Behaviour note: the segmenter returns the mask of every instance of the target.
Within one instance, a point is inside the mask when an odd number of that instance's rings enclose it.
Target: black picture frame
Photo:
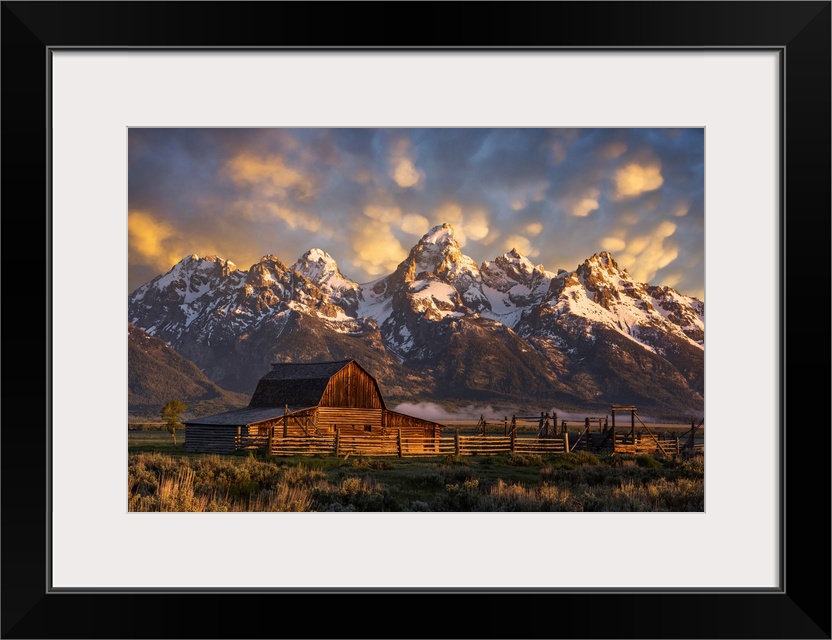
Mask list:
[[[596,2],[462,3],[450,10],[451,3],[133,2],[2,2],[2,202],[7,233],[2,259],[5,302],[31,309],[21,322],[17,313],[3,314],[8,347],[3,365],[2,507],[2,638],[157,638],[316,637],[830,638],[830,433],[827,407],[829,335],[830,179],[830,2]],[[95,591],[58,594],[50,589],[48,561],[51,405],[51,359],[49,86],[51,51],[66,47],[96,49],[140,47],[193,49],[230,48],[459,48],[467,50],[557,48],[742,50],[768,49],[780,52],[781,89],[780,356],[781,539],[780,588],[771,590],[676,590],[472,591],[233,592]],[[820,354],[822,377],[803,365],[809,337],[808,356]],[[382,608],[401,616],[402,625],[390,629],[377,612]],[[818,304],[820,321],[800,314],[808,296]],[[319,613],[300,621],[294,614],[311,610]],[[817,510],[803,507],[807,492]],[[30,285],[23,292],[19,284],[22,274]],[[791,335],[792,357],[785,351]]]

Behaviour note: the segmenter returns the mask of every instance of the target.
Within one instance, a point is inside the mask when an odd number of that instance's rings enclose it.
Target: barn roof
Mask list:
[[[352,360],[312,363],[273,363],[271,371],[260,379],[248,407],[282,407],[286,404],[305,407],[318,405],[332,376],[349,364]]]
[[[283,416],[284,412],[284,406],[279,407],[259,408],[248,407],[224,412],[204,417],[188,420],[183,423],[187,424],[243,426],[268,420]],[[297,410],[304,408],[299,406],[290,407],[290,413]]]

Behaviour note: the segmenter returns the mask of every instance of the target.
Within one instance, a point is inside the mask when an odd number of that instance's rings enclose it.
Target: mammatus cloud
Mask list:
[[[531,203],[542,202],[545,198],[550,185],[549,181],[543,180],[534,184],[521,186],[514,189],[512,198],[509,204],[510,208],[515,211],[520,211],[524,209]]]
[[[610,252],[617,252],[621,251],[626,247],[626,243],[622,239],[614,237],[606,237],[601,239],[600,244],[602,248]]]
[[[423,180],[425,175],[423,171],[415,166],[414,161],[408,154],[410,145],[407,138],[402,138],[392,145],[389,161],[389,175],[399,187],[406,188],[416,187]]]
[[[478,210],[466,212],[463,222],[466,235],[474,241],[478,241],[486,237],[489,232],[489,222],[485,212]]]
[[[480,209],[470,209],[464,210],[458,203],[450,202],[442,205],[434,211],[433,220],[434,224],[450,223],[454,229],[454,236],[460,247],[466,247],[469,239],[473,241],[481,241],[488,236],[490,229],[488,215]]]
[[[503,247],[506,252],[515,249],[522,254],[528,257],[537,257],[540,252],[531,243],[528,238],[517,234],[513,234],[504,238],[502,244]]]
[[[430,228],[430,221],[425,217],[418,214],[406,214],[402,216],[401,224],[401,228],[405,233],[421,236],[428,232]]]
[[[397,226],[401,223],[402,217],[402,213],[400,207],[392,207],[373,205],[368,205],[363,208],[364,215],[374,220],[388,225],[393,224]]]
[[[602,157],[606,159],[615,159],[621,157],[627,150],[627,145],[621,142],[617,141],[611,143],[604,148],[601,153]]]
[[[165,273],[185,257],[194,254],[201,256],[214,255],[233,262],[242,268],[246,268],[258,260],[260,255],[252,252],[252,244],[249,238],[232,234],[225,238],[214,237],[211,229],[204,233],[177,226],[159,219],[158,214],[145,211],[130,211],[128,215],[129,253],[129,264],[152,268],[153,273],[142,282],[131,283],[131,291],[158,275]]]
[[[228,175],[236,185],[248,185],[255,186],[260,196],[285,198],[290,195],[296,199],[302,201],[307,200],[313,196],[315,191],[314,179],[295,168],[290,167],[281,156],[273,154],[258,156],[249,153],[243,152],[230,159],[227,163],[226,167]]]
[[[295,229],[300,228],[312,232],[320,232],[322,229],[322,223],[318,217],[304,212],[300,212],[273,202],[270,202],[263,205],[265,211],[269,213],[271,217],[282,221],[291,229]]]
[[[543,228],[543,224],[538,222],[534,223],[530,223],[525,226],[525,230],[529,235],[536,236],[542,232]]]
[[[571,214],[576,217],[585,217],[600,207],[598,199],[600,194],[600,190],[594,187],[587,190],[584,195],[574,202],[570,210]]]
[[[378,276],[385,275],[395,270],[398,265],[407,257],[407,252],[386,223],[374,225],[362,224],[354,231],[352,245],[354,256],[351,261],[353,266],[364,270],[372,276]]]
[[[678,272],[668,273],[664,274],[663,279],[663,284],[670,287],[675,287],[682,279],[683,274]]]
[[[683,217],[688,214],[690,209],[689,205],[684,203],[680,203],[674,210],[674,216],[679,217]]]
[[[674,137],[655,129],[303,129],[132,129],[129,133],[130,286],[135,289],[188,254],[216,253],[245,267],[269,252],[291,261],[303,250],[317,245],[340,257],[345,276],[365,282],[391,272],[405,253],[433,224],[452,223],[464,252],[479,263],[516,247],[550,270],[570,269],[600,249],[611,251],[619,263],[643,263],[635,273],[655,285],[677,280],[681,293],[701,292],[703,273],[704,137],[701,129],[682,129]]]
[[[420,236],[424,235],[430,228],[430,223],[428,219],[420,214],[410,213],[403,213],[401,208],[396,206],[370,205],[365,205],[363,209],[363,214],[376,222],[387,226],[388,230],[399,229],[408,234]]]
[[[635,237],[627,240],[624,253],[616,256],[616,260],[620,266],[629,270],[634,279],[641,282],[652,282],[658,271],[672,263],[679,255],[679,248],[667,240],[676,232],[676,224],[666,220],[655,227],[652,234]]]
[[[186,238],[180,235],[172,225],[164,221],[157,220],[154,216],[147,212],[139,211],[131,211],[128,215],[129,246],[131,262],[138,263],[144,262],[150,264],[160,272],[164,273],[191,251]]]
[[[615,174],[616,197],[621,198],[635,197],[643,193],[656,190],[665,182],[661,172],[661,167],[657,164],[643,165],[632,162],[617,170]]]

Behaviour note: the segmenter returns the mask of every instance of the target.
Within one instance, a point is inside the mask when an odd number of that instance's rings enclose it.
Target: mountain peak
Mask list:
[[[312,248],[305,252],[292,267],[293,270],[305,276],[315,282],[320,282],[321,279],[334,274],[340,277],[342,276],[336,261],[331,255],[319,248]]]
[[[322,264],[331,264],[335,265],[336,263],[335,259],[330,254],[319,248],[312,248],[305,252],[297,262],[316,262]]]
[[[443,223],[443,224],[435,226],[422,237],[420,242],[424,244],[429,244],[442,245],[452,243],[456,244],[454,236],[454,230],[451,224],[447,223]]]
[[[341,273],[336,261],[331,255],[319,248],[312,248],[304,253],[292,267],[293,271],[305,277],[318,286],[326,293],[331,294],[339,291],[354,290],[358,285],[347,278]]]
[[[619,269],[618,265],[613,258],[612,254],[607,251],[600,251],[602,252],[593,254],[586,262],[592,264],[592,263],[601,265],[608,268],[611,267],[615,269]]]

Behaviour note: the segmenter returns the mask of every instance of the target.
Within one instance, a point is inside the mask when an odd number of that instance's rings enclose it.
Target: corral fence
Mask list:
[[[666,430],[667,425],[647,425],[640,419],[635,406],[611,405],[611,416],[586,416],[583,421],[559,420],[557,414],[542,412],[538,415],[515,415],[489,423],[481,416],[472,433],[461,434],[459,429],[445,429],[443,435],[416,435],[397,429],[382,433],[342,433],[337,426],[334,434],[323,434],[316,428],[304,429],[306,435],[288,435],[286,429],[265,434],[238,432],[234,440],[234,450],[263,450],[274,456],[312,455],[413,457],[418,456],[486,456],[504,453],[545,455],[581,451],[633,454],[650,454],[671,457],[704,453],[704,420],[692,421],[689,428]],[[146,422],[128,424],[130,430],[160,429],[164,423]],[[629,418],[622,425],[621,414]]]
[[[379,435],[336,435],[300,437],[275,437],[270,440],[262,437],[241,436],[239,448],[267,448],[271,456],[311,455],[412,457],[421,456],[485,456],[506,453],[529,455],[547,455],[578,451],[598,451],[607,450],[613,453],[651,454],[673,457],[688,453],[704,453],[704,441],[695,442],[691,447],[680,436],[664,437],[649,437],[643,433],[615,436],[614,447],[612,441],[605,447],[595,445],[599,439],[596,434],[582,434],[577,438],[568,432],[562,435],[539,438],[533,435],[525,436],[514,434],[507,436],[460,435],[458,429],[453,435],[425,436],[404,435],[399,431],[393,434]]]
[[[347,455],[400,457],[465,455],[484,456],[502,453],[533,454],[564,453],[569,450],[568,435],[541,440],[535,437],[499,436],[460,435],[458,431],[449,436],[426,436],[404,435],[400,430],[395,433],[383,435],[343,435],[339,433],[328,436],[294,437],[273,437],[268,448],[270,455],[281,456],[308,455],[319,454],[341,456]],[[260,442],[255,442],[248,436],[241,436],[241,448],[260,446]]]

